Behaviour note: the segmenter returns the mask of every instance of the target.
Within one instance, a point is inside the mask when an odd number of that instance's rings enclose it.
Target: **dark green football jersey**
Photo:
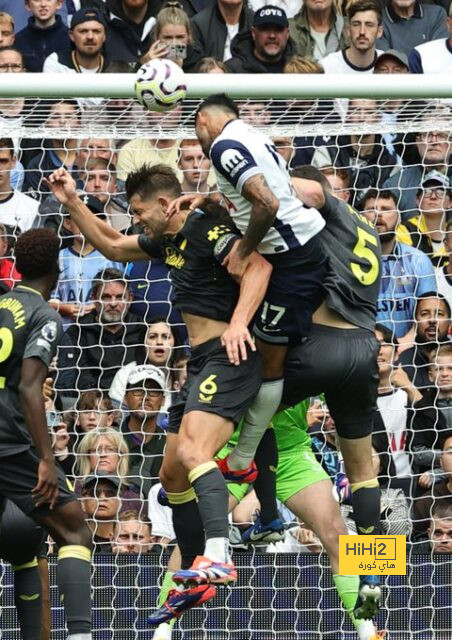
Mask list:
[[[175,305],[178,310],[211,319],[229,322],[239,297],[239,285],[235,282],[221,263],[239,236],[232,222],[197,209],[187,216],[184,226],[175,236],[164,236],[161,241],[154,241],[145,234],[140,235],[138,241],[140,246],[150,257],[163,259],[171,270],[171,279],[175,294]]]
[[[319,235],[322,246],[329,261],[329,269],[324,282],[327,306],[343,317],[347,321],[359,327],[374,330],[376,319],[376,305],[380,286],[381,268],[381,249],[378,235],[372,223],[345,202],[325,192],[325,205],[319,210],[326,221],[326,225]]]
[[[31,440],[20,405],[19,392],[22,363],[24,359],[33,357],[38,358],[48,367],[55,354],[62,330],[60,316],[48,304],[37,290],[18,284],[14,290],[0,297],[0,456],[13,455],[28,449],[31,445]]]

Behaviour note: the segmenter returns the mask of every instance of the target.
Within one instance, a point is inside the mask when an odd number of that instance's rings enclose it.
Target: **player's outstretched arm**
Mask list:
[[[26,424],[40,460],[38,475],[38,482],[32,492],[38,506],[48,503],[52,509],[58,497],[58,482],[51,442],[46,421],[42,389],[48,373],[48,368],[39,358],[31,357],[23,360],[21,371],[21,379],[19,387],[19,398]]]
[[[242,188],[242,196],[248,200],[252,205],[249,223],[238,248],[238,253],[241,258],[246,258],[254,251],[265,236],[275,219],[279,206],[279,201],[269,187],[263,174],[257,174],[246,180]]]
[[[71,217],[87,240],[91,244],[110,260],[124,262],[148,258],[147,254],[139,247],[137,235],[129,236],[124,236],[112,227],[92,213],[77,194],[76,183],[70,175],[63,167],[53,172],[46,182],[58,201],[66,207]]]
[[[248,326],[264,298],[273,267],[258,252],[253,252],[249,257],[245,271],[240,280],[240,295],[228,327],[222,336],[221,340],[226,349],[231,364],[239,365],[241,360],[247,360],[247,346],[254,351],[255,347],[252,337],[249,331]]]

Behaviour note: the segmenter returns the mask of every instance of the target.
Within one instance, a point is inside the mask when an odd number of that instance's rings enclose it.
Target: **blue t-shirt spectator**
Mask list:
[[[424,293],[437,290],[434,268],[428,256],[416,248],[397,242],[391,255],[382,255],[382,276],[377,307],[377,322],[385,325],[399,337],[403,336],[412,328],[416,298]]]

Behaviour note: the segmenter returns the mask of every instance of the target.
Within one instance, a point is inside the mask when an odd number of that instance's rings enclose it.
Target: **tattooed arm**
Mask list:
[[[257,174],[247,180],[244,184],[242,190],[242,196],[248,200],[252,205],[250,220],[247,228],[237,250],[240,258],[248,257],[257,247],[266,234],[275,219],[279,206],[279,201],[269,187],[265,178],[262,174]]]

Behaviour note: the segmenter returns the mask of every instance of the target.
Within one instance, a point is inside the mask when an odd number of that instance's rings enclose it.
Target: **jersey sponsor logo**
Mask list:
[[[234,238],[238,238],[239,237],[232,233],[226,233],[228,234],[224,235],[218,239],[215,245],[214,249],[214,253],[215,257],[221,256],[222,253],[227,246],[230,241]]]
[[[232,177],[234,177],[236,173],[246,165],[247,161],[239,151],[235,149],[227,149],[221,154],[220,161],[221,165],[226,172]]]
[[[185,260],[183,256],[171,247],[165,247],[164,251],[165,255],[165,263],[170,266],[177,269],[182,269],[185,264]]]
[[[223,235],[231,230],[230,229],[230,228],[225,225],[216,225],[211,229],[210,229],[207,235],[207,239],[210,241],[215,241],[219,239],[221,235]]]
[[[53,342],[56,338],[58,333],[58,327],[56,322],[54,321],[49,321],[49,322],[45,324],[41,331],[41,334],[45,340],[49,342]]]

